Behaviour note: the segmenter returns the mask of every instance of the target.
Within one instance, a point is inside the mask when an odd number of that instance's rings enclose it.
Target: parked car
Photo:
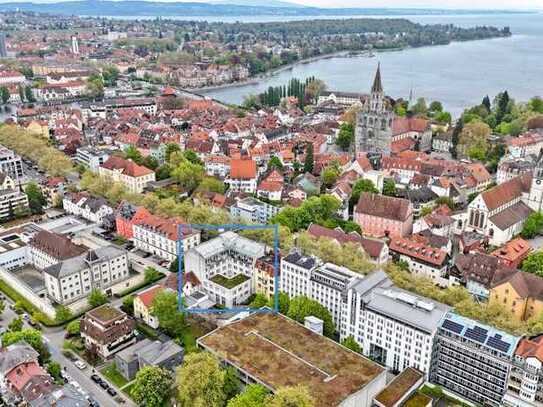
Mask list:
[[[90,399],[89,402],[90,407],[100,407],[99,403],[95,400],[94,399]]]
[[[99,383],[100,387],[101,387],[105,390],[107,390],[109,388],[109,384],[105,381],[101,379]]]
[[[110,387],[110,388],[107,389],[107,393],[113,397],[117,395],[117,394],[116,390]]]
[[[102,380],[97,374],[93,374],[92,376],[91,374],[91,380],[97,383],[101,382]]]

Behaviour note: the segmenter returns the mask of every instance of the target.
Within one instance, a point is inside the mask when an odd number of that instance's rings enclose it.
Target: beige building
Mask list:
[[[99,167],[99,176],[110,177],[113,181],[122,183],[130,192],[137,193],[142,193],[147,184],[155,181],[155,172],[143,166],[138,165],[131,160],[127,160],[121,157],[116,156],[112,156]]]

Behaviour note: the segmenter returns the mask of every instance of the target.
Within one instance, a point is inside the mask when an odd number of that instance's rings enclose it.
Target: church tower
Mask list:
[[[390,155],[390,148],[392,136],[392,125],[394,117],[394,113],[390,108],[384,94],[379,63],[376,73],[370,95],[359,114],[358,112],[355,133],[355,156],[362,152],[383,155]]]
[[[540,158],[536,167],[534,170],[532,180],[530,191],[527,204],[532,210],[537,211],[543,211],[543,159]]]

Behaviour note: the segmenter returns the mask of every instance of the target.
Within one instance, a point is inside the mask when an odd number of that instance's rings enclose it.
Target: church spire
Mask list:
[[[372,88],[372,93],[381,93],[383,92],[383,88],[382,83],[380,69],[380,63],[378,63],[378,65],[374,81]]]

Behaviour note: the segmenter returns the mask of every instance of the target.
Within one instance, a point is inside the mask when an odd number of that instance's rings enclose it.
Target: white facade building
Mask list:
[[[113,214],[114,209],[108,205],[107,201],[103,198],[93,197],[86,194],[76,193],[65,195],[63,199],[63,207],[66,212],[83,218],[93,223],[102,224],[106,217]]]

